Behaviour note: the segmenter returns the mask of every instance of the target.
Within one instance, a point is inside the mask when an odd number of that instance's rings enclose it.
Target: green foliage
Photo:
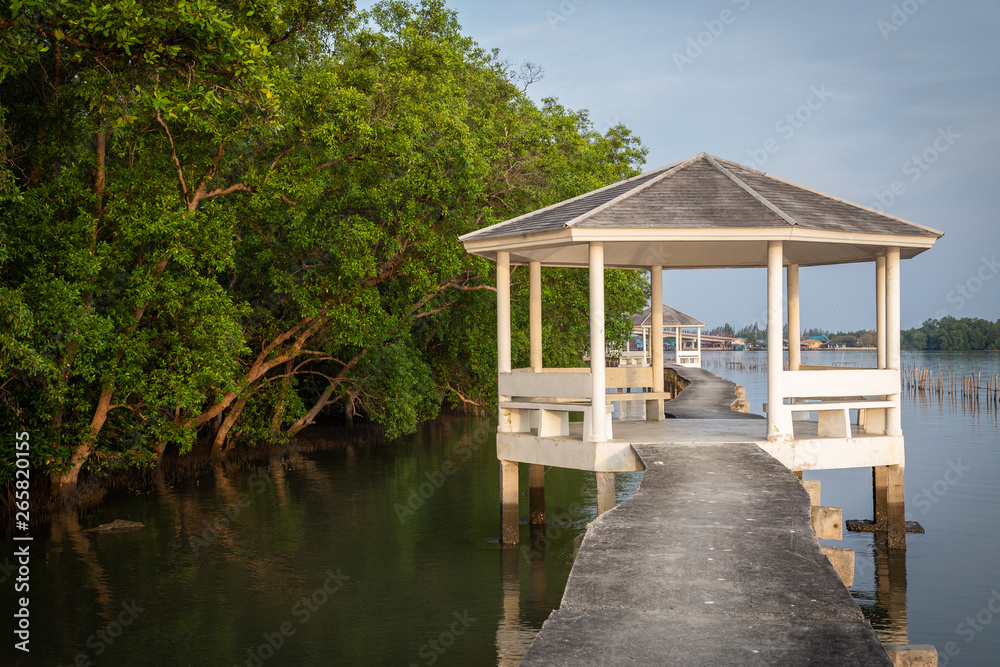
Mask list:
[[[187,451],[199,434],[211,438],[220,453],[233,438],[281,440],[313,422],[326,407],[346,400],[393,435],[408,432],[436,413],[442,400],[482,409],[495,393],[496,343],[493,265],[464,253],[458,235],[636,174],[646,151],[624,126],[597,133],[585,112],[568,110],[550,99],[537,106],[525,96],[509,66],[462,35],[453,13],[436,0],[417,6],[391,1],[361,13],[340,2],[113,1],[106,3],[14,1],[0,11],[0,304],[0,420],[33,429],[37,463],[72,480],[85,460],[93,468],[152,463],[170,442]],[[578,365],[587,344],[587,279],[583,271],[545,271],[546,364]],[[649,288],[640,273],[607,272],[608,338],[627,336],[628,315],[642,308]],[[515,316],[526,322],[526,275],[515,270]],[[526,339],[514,354],[526,357]]]
[[[954,351],[973,350],[1000,350],[1000,320],[993,322],[978,318],[955,318],[950,316],[939,319],[928,319],[919,327],[901,332],[901,347],[922,350],[950,350]]]

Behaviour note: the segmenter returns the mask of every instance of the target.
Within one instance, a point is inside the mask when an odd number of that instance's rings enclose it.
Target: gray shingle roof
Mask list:
[[[702,327],[706,326],[704,322],[664,304],[663,305],[663,327]],[[650,326],[652,309],[647,307],[642,313],[635,314],[631,318],[635,326]]]
[[[939,232],[769,175],[737,163],[703,153],[688,159],[463,236],[462,241],[514,236],[560,229],[567,227],[617,229],[670,228],[779,228],[791,225],[806,229],[931,237],[940,237]]]

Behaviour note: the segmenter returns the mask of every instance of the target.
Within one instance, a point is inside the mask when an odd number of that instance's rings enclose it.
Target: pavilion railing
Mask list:
[[[783,404],[779,409],[785,411],[789,423],[796,414],[816,413],[819,437],[852,437],[850,411],[858,411],[858,427],[866,434],[881,435],[886,433],[886,409],[898,408],[901,389],[900,371],[889,369],[852,369],[831,368],[820,370],[783,371],[779,377]]]

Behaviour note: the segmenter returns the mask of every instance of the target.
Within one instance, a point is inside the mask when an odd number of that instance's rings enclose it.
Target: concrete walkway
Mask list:
[[[683,419],[764,419],[760,415],[732,411],[731,407],[736,399],[736,385],[731,381],[721,378],[703,368],[690,368],[668,363],[664,367],[672,370],[691,384],[678,393],[677,397],[665,403],[665,416]]]
[[[808,496],[792,472],[752,443],[635,445],[647,469],[636,495],[591,522],[569,578],[561,605],[543,625],[521,665],[891,665],[876,636],[818,546],[811,529]]]

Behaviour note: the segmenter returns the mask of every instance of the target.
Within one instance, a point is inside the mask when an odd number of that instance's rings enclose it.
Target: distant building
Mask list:
[[[806,350],[818,349],[827,346],[829,343],[828,338],[825,336],[813,336],[801,340],[800,348]]]
[[[701,329],[705,327],[706,323],[664,304],[662,304],[662,323],[665,334],[672,334],[673,340],[674,363],[684,366],[693,367],[701,367]],[[643,365],[650,363],[649,341],[651,340],[652,316],[652,308],[647,308],[642,312],[632,316],[634,328],[630,343],[630,351],[642,352]],[[668,349],[669,344],[664,336],[664,349]]]

